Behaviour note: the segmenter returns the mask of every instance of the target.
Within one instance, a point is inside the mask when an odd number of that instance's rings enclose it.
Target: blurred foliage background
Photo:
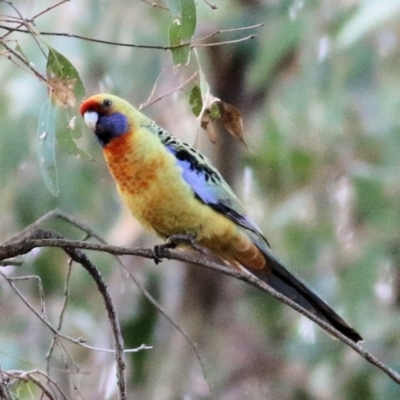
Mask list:
[[[400,370],[400,250],[400,93],[398,89],[400,57],[400,2],[394,0],[344,1],[320,0],[198,1],[196,38],[221,30],[263,23],[253,40],[197,49],[198,58],[214,95],[236,106],[243,115],[246,140],[252,152],[223,131],[214,146],[200,129],[189,105],[190,84],[146,108],[144,112],[174,134],[193,144],[198,135],[199,148],[213,160],[243,201],[252,219],[260,225],[276,254],[360,332],[365,339],[364,347],[395,369]],[[127,348],[148,344],[154,348],[127,356],[130,398],[145,399],[361,399],[393,399],[400,395],[399,386],[340,342],[332,339],[312,323],[251,286],[199,268],[165,261],[160,265],[140,258],[124,258],[124,263],[196,343],[206,372],[207,384],[194,353],[180,333],[150,304],[110,255],[88,253],[106,279],[120,318]],[[38,164],[36,134],[40,111],[48,96],[46,87],[24,67],[17,67],[2,48],[0,63],[0,178],[0,242],[10,237],[55,207],[83,221],[113,244],[149,247],[160,241],[142,230],[121,204],[94,137],[83,127],[76,106],[65,114],[64,126],[77,115],[75,134],[78,146],[91,156],[74,157],[57,145],[59,197],[53,196],[45,186]],[[102,91],[111,92],[137,105],[146,102],[157,80],[155,98],[179,86],[200,67],[192,52],[190,64],[174,69],[170,51],[113,46],[64,37],[46,36],[40,37],[69,60],[79,72],[88,95]],[[168,45],[169,11],[145,1],[70,1],[43,14],[34,21],[36,31],[65,32],[105,40],[146,45]],[[46,370],[46,355],[52,339],[52,334],[27,308],[3,280],[0,284],[0,369]],[[116,398],[114,356],[61,342],[50,359],[50,374],[72,398]],[[73,265],[63,331],[73,337],[83,337],[91,345],[108,349],[112,346],[108,319],[95,285],[82,268]],[[9,276],[39,275],[43,283],[47,316],[57,326],[63,301],[69,259],[58,249],[40,249],[27,255],[22,266],[1,268]],[[46,59],[30,35],[16,32],[7,38],[9,47],[19,46],[38,71],[45,71]],[[51,1],[12,1],[25,19],[55,4]],[[37,281],[18,282],[18,287],[35,307],[41,307]],[[72,239],[82,238],[82,233],[62,221],[46,224]],[[21,384],[12,389],[17,399],[36,398],[34,386]],[[18,16],[9,3],[0,1],[1,19]],[[239,31],[212,37],[217,42],[246,36]]]

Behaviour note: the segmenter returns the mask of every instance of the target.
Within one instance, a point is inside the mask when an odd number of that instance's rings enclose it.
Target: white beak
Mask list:
[[[95,130],[96,124],[98,120],[98,113],[93,111],[88,111],[84,113],[84,119],[87,126],[93,131]]]

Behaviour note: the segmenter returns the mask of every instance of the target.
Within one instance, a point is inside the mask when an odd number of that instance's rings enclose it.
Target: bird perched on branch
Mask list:
[[[119,193],[122,199],[139,222],[165,239],[175,235],[191,235],[196,243],[210,250],[234,268],[247,271],[333,327],[354,342],[362,340],[361,336],[309,288],[285,268],[272,254],[267,241],[257,226],[247,218],[243,207],[234,193],[219,173],[201,153],[165,131],[123,99],[109,94],[97,94],[84,101],[80,107],[80,112],[89,128],[93,131],[102,148],[109,169],[116,182]]]

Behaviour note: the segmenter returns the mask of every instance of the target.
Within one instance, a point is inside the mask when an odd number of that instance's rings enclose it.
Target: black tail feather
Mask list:
[[[332,326],[348,338],[356,343],[363,340],[361,336],[351,327],[330,307],[302,282],[294,276],[273,257],[267,254],[266,257],[268,267],[262,270],[251,270],[251,273],[266,283],[280,293],[286,296],[296,303]]]

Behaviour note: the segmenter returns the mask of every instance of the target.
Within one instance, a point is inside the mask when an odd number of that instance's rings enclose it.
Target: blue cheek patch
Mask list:
[[[98,121],[96,125],[96,136],[102,146],[104,146],[109,143],[113,139],[123,135],[128,132],[129,128],[128,124],[128,120],[126,116],[120,113],[116,112],[111,114],[105,115],[100,115]]]

